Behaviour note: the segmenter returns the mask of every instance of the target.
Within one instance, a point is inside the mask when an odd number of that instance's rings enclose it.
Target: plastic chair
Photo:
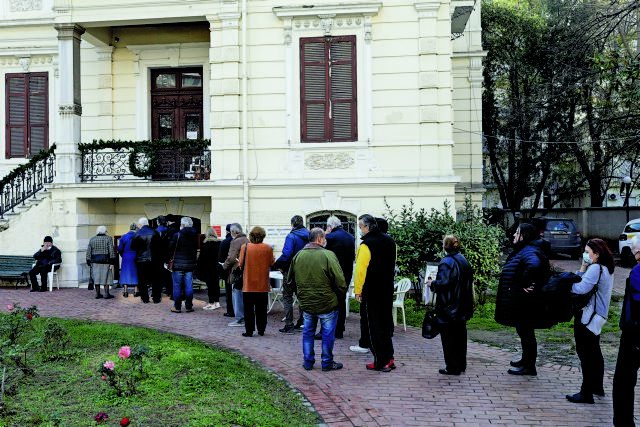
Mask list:
[[[48,284],[49,292],[52,292],[53,288],[53,281],[55,278],[56,284],[56,288],[59,290],[58,270],[61,264],[59,263],[54,263],[56,264],[52,264],[52,266],[51,271],[48,272],[47,279]]]
[[[398,307],[402,309],[404,329],[406,332],[406,317],[404,305],[404,301],[406,292],[408,292],[412,285],[411,281],[407,278],[403,278],[395,285],[396,289],[394,293],[395,299],[393,303],[393,317],[394,325],[397,325],[397,313]]]

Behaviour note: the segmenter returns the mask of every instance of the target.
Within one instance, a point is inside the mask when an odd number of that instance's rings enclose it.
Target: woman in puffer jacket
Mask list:
[[[549,247],[549,243],[541,239],[537,228],[530,224],[522,224],[516,230],[513,241],[514,249],[507,259],[500,276],[496,302],[495,319],[497,323],[507,326],[514,326],[521,340],[522,350],[522,358],[510,363],[513,368],[508,370],[509,375],[536,375],[537,344],[534,329],[540,309],[538,298],[541,289],[548,280],[550,273],[550,268],[547,253]]]

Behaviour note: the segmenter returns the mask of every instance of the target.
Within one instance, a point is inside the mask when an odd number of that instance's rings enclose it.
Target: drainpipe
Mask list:
[[[249,225],[249,187],[248,164],[248,125],[247,116],[248,116],[247,83],[247,0],[242,0],[241,23],[241,112],[241,129],[242,151],[243,175],[243,219],[245,230]]]

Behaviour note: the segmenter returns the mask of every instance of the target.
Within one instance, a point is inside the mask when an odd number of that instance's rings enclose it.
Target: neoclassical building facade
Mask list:
[[[45,234],[51,234],[64,253],[61,286],[76,286],[88,277],[83,252],[97,225],[106,225],[112,235],[123,234],[135,218],[169,213],[200,218],[203,225],[222,225],[231,222],[265,227],[278,252],[293,214],[299,214],[315,225],[335,213],[350,221],[363,213],[384,214],[386,201],[395,209],[412,199],[419,208],[441,208],[446,200],[459,205],[467,194],[480,204],[482,192],[481,94],[483,52],[481,48],[480,3],[468,0],[315,1],[308,3],[286,0],[157,0],[151,8],[147,0],[9,0],[0,3],[0,66],[4,132],[0,136],[0,178],[55,143],[54,176],[29,203],[6,210],[0,220],[0,246],[4,254],[32,255]],[[185,147],[151,152],[135,149],[136,141],[181,140]],[[157,161],[155,175],[139,177],[132,173],[137,161]],[[82,146],[95,140],[131,141],[129,148]],[[208,141],[206,147],[188,148],[189,141]]]

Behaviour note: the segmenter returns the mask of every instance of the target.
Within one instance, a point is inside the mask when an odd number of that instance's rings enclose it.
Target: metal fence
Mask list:
[[[23,205],[28,198],[34,196],[38,192],[42,190],[46,190],[45,185],[53,182],[55,174],[55,156],[52,151],[48,156],[30,164],[5,183],[0,187],[0,218],[4,218],[5,213],[10,212],[14,212],[15,207],[22,204]]]

